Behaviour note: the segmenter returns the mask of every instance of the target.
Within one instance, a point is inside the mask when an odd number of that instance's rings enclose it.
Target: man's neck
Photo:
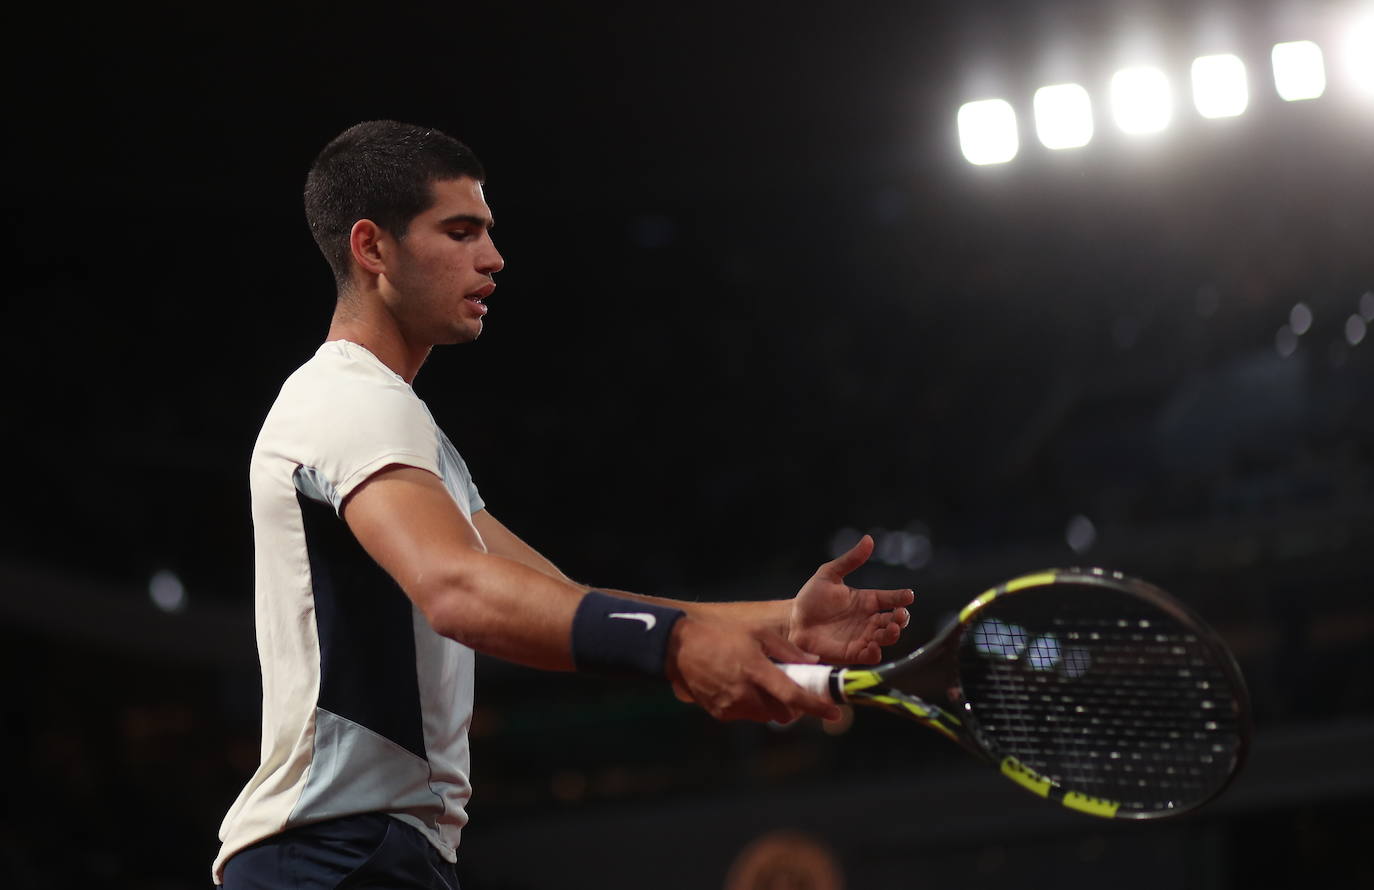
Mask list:
[[[364,347],[385,365],[408,383],[412,383],[430,351],[430,347],[412,347],[389,316],[383,319],[371,318],[365,313],[352,312],[340,302],[333,316],[326,340],[346,340]]]

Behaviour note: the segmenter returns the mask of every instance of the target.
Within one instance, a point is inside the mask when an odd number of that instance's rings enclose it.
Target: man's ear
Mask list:
[[[373,221],[365,218],[355,222],[350,233],[350,247],[354,262],[364,271],[372,275],[383,275],[386,270],[382,252],[381,242],[386,236],[384,231]]]

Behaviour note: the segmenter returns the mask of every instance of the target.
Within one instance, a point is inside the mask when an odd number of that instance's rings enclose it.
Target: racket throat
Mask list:
[[[884,684],[946,709],[960,710],[963,699],[958,670],[958,634],[952,628],[932,642],[894,663],[892,667],[883,671]]]

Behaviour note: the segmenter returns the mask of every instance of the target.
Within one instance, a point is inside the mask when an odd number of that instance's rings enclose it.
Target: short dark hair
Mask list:
[[[479,160],[466,145],[438,130],[389,120],[375,120],[355,124],[333,139],[317,156],[308,173],[304,191],[305,212],[313,237],[331,268],[341,290],[349,280],[351,251],[349,240],[352,227],[359,219],[369,219],[398,239],[404,238],[412,219],[433,205],[433,182],[468,177],[483,183],[486,175]]]

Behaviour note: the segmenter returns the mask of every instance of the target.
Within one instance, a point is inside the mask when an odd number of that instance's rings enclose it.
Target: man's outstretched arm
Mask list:
[[[871,664],[880,661],[882,647],[895,644],[910,618],[906,608],[914,599],[911,589],[869,589],[849,587],[844,578],[866,563],[875,548],[872,537],[865,535],[848,552],[822,565],[791,600],[695,603],[613,590],[606,592],[679,608],[696,617],[737,622],[751,628],[771,630],[830,664]],[[541,554],[501,524],[485,509],[474,515],[473,522],[490,551],[565,580],[570,580]]]
[[[579,653],[574,651],[573,622],[590,588],[488,550],[471,521],[461,513],[440,480],[428,471],[398,465],[381,471],[357,488],[343,505],[342,516],[361,545],[392,576],[437,632],[491,655],[542,669],[569,670],[576,667]],[[802,713],[831,718],[838,713],[833,704],[798,687],[769,660],[808,661],[808,656],[775,632],[687,614],[673,625],[663,667],[670,682],[719,719],[790,720]]]

